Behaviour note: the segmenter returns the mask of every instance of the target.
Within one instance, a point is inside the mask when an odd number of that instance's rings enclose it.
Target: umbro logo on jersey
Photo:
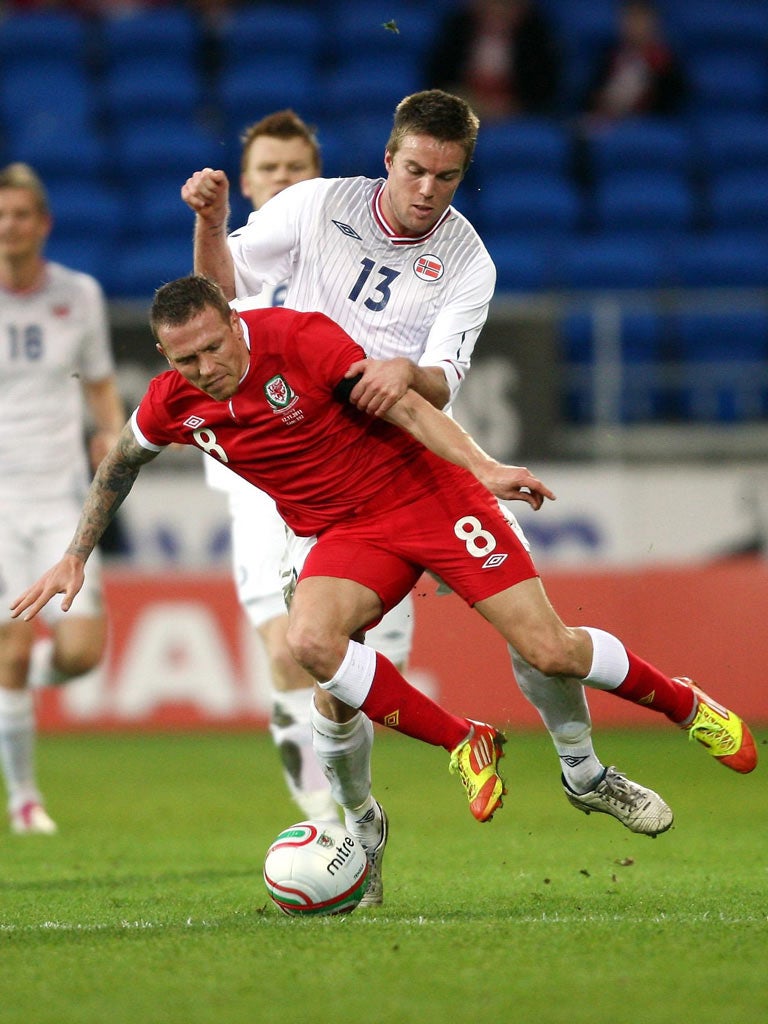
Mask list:
[[[352,227],[345,223],[334,220],[332,222],[344,235],[358,240],[362,240],[361,237]]]
[[[418,258],[413,265],[413,269],[416,276],[424,280],[433,281],[439,280],[443,276],[444,270],[444,264],[440,258],[432,254],[427,254]]]
[[[192,415],[185,420],[183,425],[187,426],[193,429],[196,429],[203,425],[205,421],[204,418],[194,415]]]
[[[485,561],[481,567],[483,569],[496,567],[502,564],[507,559],[508,555],[505,553],[496,553],[489,556]]]

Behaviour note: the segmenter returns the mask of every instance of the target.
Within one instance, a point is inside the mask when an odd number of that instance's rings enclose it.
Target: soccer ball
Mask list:
[[[369,882],[369,865],[364,849],[339,822],[308,820],[289,826],[279,834],[267,851],[263,872],[266,888],[272,900],[286,914],[299,917],[342,914],[354,910],[366,892]]]

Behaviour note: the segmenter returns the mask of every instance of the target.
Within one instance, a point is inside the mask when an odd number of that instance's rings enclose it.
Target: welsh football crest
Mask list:
[[[282,375],[278,374],[270,379],[264,386],[264,392],[269,403],[275,410],[284,410],[295,400],[296,396],[289,384]]]

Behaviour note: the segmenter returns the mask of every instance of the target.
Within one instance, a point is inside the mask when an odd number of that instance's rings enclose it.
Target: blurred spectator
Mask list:
[[[533,0],[471,0],[461,8],[446,14],[426,67],[427,85],[462,95],[470,102],[481,118],[496,120],[522,114],[552,112],[557,94],[560,63],[554,37],[546,20]]]
[[[583,109],[590,120],[608,122],[634,115],[662,115],[675,113],[681,106],[685,92],[685,82],[682,68],[672,48],[666,39],[657,9],[649,0],[626,0],[619,7],[616,38],[598,59]]]

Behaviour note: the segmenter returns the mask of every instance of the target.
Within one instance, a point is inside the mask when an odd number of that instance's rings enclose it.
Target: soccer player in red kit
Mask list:
[[[410,390],[382,418],[366,415],[348,401],[355,379],[349,368],[361,360],[361,348],[325,315],[278,309],[234,312],[217,286],[201,276],[189,276],[159,288],[151,312],[152,328],[171,369],[153,380],[144,398],[94,478],[74,537],[64,557],[13,604],[13,616],[33,617],[55,594],[63,593],[62,610],[67,610],[83,583],[85,562],[144,464],[172,443],[194,444],[270,494],[293,533],[297,581],[290,608],[289,642],[294,656],[318,681],[315,700],[329,719],[343,720],[361,709],[372,720],[451,752],[451,766],[465,784],[473,816],[487,821],[500,805],[504,789],[497,767],[504,737],[492,727],[450,714],[408,683],[388,660],[362,643],[365,630],[410,589],[424,569],[433,572],[486,618],[532,664],[548,675],[572,677],[667,716],[729,768],[746,774],[758,762],[752,735],[739,717],[711,700],[690,679],[670,678],[625,648],[619,639],[599,628],[566,626],[551,607],[532,561],[494,498],[524,500],[537,511],[553,493],[525,468],[502,465],[482,451],[458,425]]]

